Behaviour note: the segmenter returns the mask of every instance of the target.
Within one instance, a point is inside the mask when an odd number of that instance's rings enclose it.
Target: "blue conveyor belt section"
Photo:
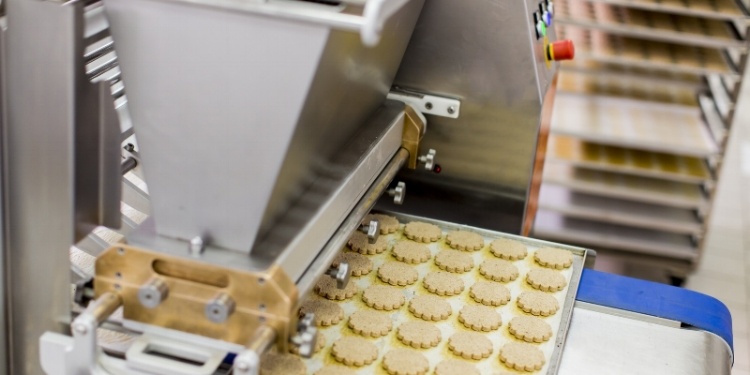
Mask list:
[[[576,299],[580,301],[673,320],[716,334],[726,341],[733,350],[733,341],[731,315],[727,307],[717,299],[703,294],[681,288],[592,270],[584,269]]]

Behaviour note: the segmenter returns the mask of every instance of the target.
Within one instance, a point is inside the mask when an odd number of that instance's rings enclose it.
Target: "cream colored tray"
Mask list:
[[[680,14],[713,19],[736,20],[747,19],[748,15],[740,6],[740,2],[729,0],[593,0],[601,2],[628,7],[662,12],[674,14]]]
[[[592,2],[580,0],[556,0],[555,4],[557,9],[556,20],[561,24],[573,25],[586,28],[593,28],[616,34],[645,39],[712,48],[746,48],[747,44],[744,40],[740,40],[727,21],[701,18],[697,17],[662,13],[624,7],[598,2]]]
[[[550,162],[561,161],[570,163],[577,166],[605,171],[622,173],[640,176],[666,179],[681,182],[699,184],[712,180],[711,173],[705,161],[699,158],[610,146],[585,141],[575,138],[563,136],[551,136],[548,141],[547,158]]]
[[[587,29],[570,25],[557,24],[556,30],[560,39],[572,39],[576,47],[576,59],[590,59],[606,63],[667,71],[702,75],[712,73],[735,76],[739,76],[737,71],[722,52],[717,49],[694,46],[688,46],[662,42],[645,40],[609,34],[601,30]]]
[[[564,290],[552,294],[559,302],[560,310],[552,316],[543,319],[553,327],[554,334],[546,343],[536,344],[545,354],[546,362],[543,368],[533,374],[556,374],[581,274],[587,255],[587,249],[549,243],[543,241],[423,218],[396,214],[402,224],[396,233],[388,235],[389,248],[381,254],[368,256],[373,263],[373,271],[365,276],[352,278],[350,282],[356,283],[360,291],[352,298],[339,302],[345,313],[345,318],[336,325],[320,328],[319,333],[325,337],[326,345],[323,349],[306,362],[308,373],[313,373],[326,364],[339,364],[331,355],[331,345],[342,336],[358,336],[347,326],[348,318],[355,310],[372,309],[361,301],[362,290],[374,284],[388,285],[377,279],[377,270],[385,261],[396,261],[391,252],[393,245],[398,241],[409,241],[402,234],[404,224],[413,221],[429,222],[438,225],[443,231],[443,239],[428,245],[432,255],[429,261],[414,266],[419,273],[419,281],[403,288],[407,301],[401,308],[384,314],[390,314],[394,327],[387,335],[376,339],[369,338],[378,348],[378,359],[371,364],[360,368],[349,367],[361,374],[387,374],[382,367],[383,355],[392,349],[403,348],[416,350],[429,359],[430,367],[428,373],[432,374],[437,364],[446,359],[463,360],[475,365],[481,374],[493,374],[501,372],[522,373],[506,368],[498,358],[498,353],[503,344],[512,341],[519,341],[508,333],[507,328],[512,316],[527,315],[516,306],[516,299],[521,292],[535,290],[524,282],[526,273],[531,269],[541,267],[532,260],[536,248],[550,246],[571,251],[574,256],[573,265],[562,272],[569,284]],[[447,347],[448,338],[456,331],[470,331],[457,320],[458,312],[464,305],[477,304],[468,294],[469,289],[476,281],[487,280],[477,272],[479,264],[486,259],[496,259],[489,250],[489,242],[499,238],[507,238],[522,242],[530,251],[525,259],[513,262],[519,270],[519,278],[505,285],[511,290],[511,302],[495,309],[502,315],[502,324],[499,329],[483,334],[493,342],[493,352],[489,357],[478,361],[463,359],[453,354]],[[453,312],[449,319],[434,323],[441,330],[442,338],[439,346],[429,349],[414,349],[400,342],[396,337],[396,329],[404,322],[422,320],[413,316],[408,310],[409,300],[416,295],[431,294],[422,286],[422,280],[427,273],[440,270],[434,263],[434,257],[439,251],[450,248],[445,242],[445,233],[459,229],[478,233],[485,238],[485,247],[479,251],[468,253],[474,258],[475,266],[471,271],[459,275],[465,283],[465,290],[457,296],[445,297],[452,306]],[[314,295],[308,298],[323,299],[319,296]]]
[[[589,141],[608,145],[697,157],[706,157],[718,153],[718,146],[703,120],[699,106],[688,106],[612,97],[600,95],[588,95],[565,93],[558,93],[554,103],[551,125],[551,132],[580,138]]]

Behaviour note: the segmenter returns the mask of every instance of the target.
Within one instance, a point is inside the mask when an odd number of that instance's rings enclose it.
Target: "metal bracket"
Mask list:
[[[388,99],[400,101],[412,106],[423,114],[427,114],[451,118],[458,118],[460,114],[460,108],[461,104],[460,100],[450,98],[442,97],[415,92],[402,90],[392,90],[387,97]]]

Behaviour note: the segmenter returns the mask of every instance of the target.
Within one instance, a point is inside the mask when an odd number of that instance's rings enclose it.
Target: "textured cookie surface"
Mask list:
[[[552,330],[550,325],[540,318],[528,316],[515,316],[508,324],[508,331],[515,337],[523,341],[540,343],[548,340],[552,335]]]
[[[313,375],[356,375],[356,372],[346,367],[337,365],[328,365],[315,372]]]
[[[510,262],[502,259],[488,259],[480,264],[479,271],[481,275],[491,280],[501,282],[509,282],[518,278],[519,274],[518,268]]]
[[[423,263],[430,259],[431,255],[429,248],[424,244],[411,241],[399,241],[394,246],[392,252],[393,256],[398,260],[406,263],[413,264]]]
[[[464,283],[462,279],[457,276],[447,272],[436,271],[428,273],[423,280],[423,284],[426,289],[432,293],[443,296],[452,296],[461,293],[464,289]]]
[[[416,348],[430,348],[436,346],[441,340],[441,332],[434,324],[423,321],[408,321],[397,328],[397,338],[406,345]]]
[[[377,275],[384,282],[393,285],[403,286],[410,285],[416,282],[418,278],[418,272],[414,267],[404,263],[395,261],[383,263],[378,270]]]
[[[424,320],[431,321],[438,321],[446,319],[452,314],[452,308],[450,304],[442,298],[431,295],[419,295],[412,298],[409,304],[409,311],[415,316]]]
[[[451,352],[463,358],[476,360],[489,357],[493,350],[492,343],[485,335],[473,332],[456,332],[448,339],[448,347]]]
[[[554,297],[544,292],[532,291],[528,292],[522,292],[517,299],[517,306],[525,312],[537,316],[548,316],[553,315],[559,310],[559,303]]]
[[[357,277],[362,276],[369,274],[372,270],[373,265],[371,260],[364,256],[360,254],[353,252],[343,252],[336,257],[332,263],[332,266],[337,267],[340,263],[345,262],[349,265],[351,276]]]
[[[260,375],[304,375],[307,370],[305,365],[297,355],[272,353],[270,352],[264,354],[261,358]]]
[[[392,322],[390,316],[386,313],[379,312],[371,310],[358,310],[352,314],[349,318],[348,326],[356,333],[368,337],[380,337],[386,335],[392,328]]]
[[[459,312],[458,320],[466,327],[476,331],[481,331],[488,332],[499,328],[502,322],[500,314],[496,312],[494,308],[482,305],[465,305]]]
[[[474,265],[474,261],[471,256],[463,252],[455,250],[444,250],[435,255],[435,263],[440,269],[451,272],[458,273],[462,273],[470,271]]]
[[[511,294],[509,289],[503,285],[495,282],[487,281],[479,281],[472,285],[469,291],[469,295],[477,302],[489,306],[499,306],[504,305],[509,302],[511,298]]]
[[[336,324],[342,320],[344,316],[344,311],[339,305],[333,302],[324,300],[314,299],[309,299],[304,302],[300,308],[300,316],[313,312],[316,326],[328,326]]]
[[[354,282],[349,282],[344,289],[338,289],[336,280],[334,278],[327,276],[323,276],[318,281],[313,290],[319,295],[330,300],[344,300],[352,297],[357,293],[358,289]]]
[[[559,269],[569,268],[572,264],[573,256],[570,251],[547,247],[536,250],[534,257],[535,261],[542,266],[550,268]]]
[[[541,369],[545,362],[544,353],[535,346],[531,344],[515,342],[511,342],[506,344],[500,349],[499,356],[500,361],[510,368],[520,371],[536,371]]]
[[[476,233],[466,231],[457,231],[448,233],[446,237],[446,243],[451,247],[455,249],[466,251],[476,251],[482,249],[484,246],[484,240],[482,236]]]
[[[435,367],[435,375],[480,375],[479,371],[476,367],[469,363],[464,361],[458,360],[452,360],[451,359],[442,361]]]
[[[372,220],[378,221],[380,228],[380,234],[387,234],[396,232],[399,228],[400,222],[394,217],[389,215],[379,214],[369,214],[365,216],[361,224],[368,225]]]
[[[378,237],[374,244],[369,243],[369,239],[366,234],[358,231],[352,235],[348,242],[349,246],[352,250],[361,254],[368,255],[378,254],[383,252],[387,249],[388,243],[387,237],[383,236]]]
[[[385,310],[387,311],[396,309],[402,306],[406,300],[401,288],[379,285],[371,285],[363,292],[362,299],[368,306],[380,310]]]
[[[440,239],[442,235],[441,229],[435,225],[422,222],[411,222],[406,224],[403,232],[406,237],[414,241],[426,243],[434,242]]]
[[[528,255],[528,251],[525,245],[518,241],[503,238],[494,240],[490,244],[490,251],[497,257],[507,260],[513,261],[523,259]]]
[[[337,361],[350,366],[363,366],[371,363],[378,357],[378,348],[369,340],[358,337],[342,337],[334,343],[331,349],[331,354]]]
[[[553,292],[562,290],[567,284],[565,277],[560,272],[550,269],[533,269],[526,275],[526,282],[534,288],[542,291]]]
[[[429,369],[429,363],[426,357],[419,352],[409,349],[395,349],[386,353],[383,358],[382,367],[391,375],[425,375]]]

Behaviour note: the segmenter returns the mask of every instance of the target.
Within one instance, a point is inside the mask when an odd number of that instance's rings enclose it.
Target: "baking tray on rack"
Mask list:
[[[377,338],[368,338],[378,347],[378,358],[369,365],[349,368],[360,374],[387,374],[382,365],[383,357],[390,349],[413,349],[397,339],[396,332],[401,323],[421,320],[410,313],[408,307],[410,299],[417,295],[431,294],[421,283],[427,273],[440,270],[434,263],[435,254],[450,247],[445,242],[446,233],[457,230],[470,231],[481,235],[484,239],[484,246],[480,251],[467,252],[474,260],[474,269],[458,275],[464,282],[465,288],[460,294],[446,298],[452,307],[453,313],[448,319],[433,323],[440,329],[442,338],[438,346],[428,349],[415,349],[429,360],[429,373],[433,373],[437,364],[443,360],[452,359],[466,361],[474,365],[481,373],[516,372],[504,366],[498,357],[499,350],[506,342],[519,341],[508,332],[508,323],[513,316],[526,315],[515,303],[520,292],[535,290],[525,282],[525,276],[530,269],[541,267],[534,260],[534,252],[541,247],[552,247],[569,251],[573,254],[572,267],[561,271],[568,282],[567,288],[550,294],[558,300],[560,308],[556,314],[542,318],[552,326],[553,335],[548,341],[536,345],[544,352],[546,361],[539,371],[523,373],[552,375],[557,373],[583,268],[593,260],[595,252],[583,248],[565,245],[421,217],[388,212],[378,212],[396,217],[400,223],[399,229],[394,233],[386,235],[388,240],[388,248],[380,254],[366,255],[373,263],[372,272],[350,280],[358,286],[358,292],[352,298],[338,302],[345,312],[345,317],[335,325],[320,328],[319,333],[325,339],[325,346],[311,358],[304,361],[310,374],[327,365],[340,365],[331,354],[331,345],[341,337],[358,336],[348,326],[348,318],[354,312],[361,309],[370,309],[361,299],[362,291],[370,285],[387,285],[378,278],[377,269],[387,261],[396,261],[392,254],[393,245],[399,241],[410,241],[402,234],[405,224],[414,221],[426,222],[438,226],[443,232],[441,240],[427,244],[431,254],[430,259],[424,263],[413,265],[420,275],[418,281],[402,288],[407,301],[399,308],[389,312],[393,327],[387,335]],[[448,350],[448,339],[454,332],[471,331],[458,321],[459,310],[465,305],[477,303],[469,295],[469,289],[475,282],[487,280],[478,272],[480,263],[486,259],[497,259],[489,250],[491,241],[503,238],[518,241],[527,246],[528,254],[524,259],[512,262],[519,269],[519,278],[504,285],[511,291],[511,302],[494,308],[502,317],[502,325],[496,330],[482,333],[493,342],[492,354],[481,360],[465,360]],[[324,299],[314,292],[307,298]]]

